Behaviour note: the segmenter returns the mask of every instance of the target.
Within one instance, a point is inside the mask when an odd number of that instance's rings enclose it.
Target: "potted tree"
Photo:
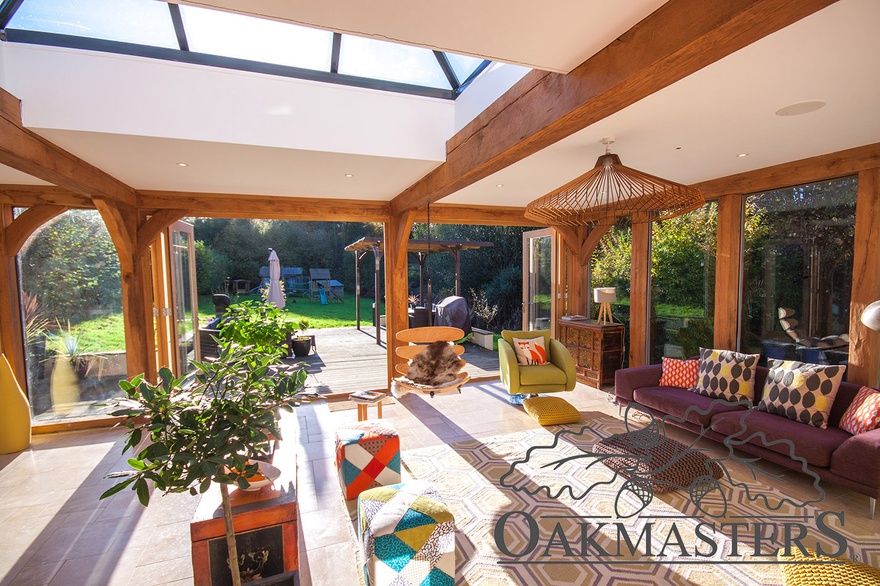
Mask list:
[[[230,343],[222,348],[219,358],[215,362],[194,363],[197,371],[189,387],[164,367],[159,373],[159,382],[153,384],[140,375],[119,384],[126,396],[117,402],[119,408],[112,415],[126,417],[124,424],[129,429],[123,451],[135,450],[134,456],[127,461],[132,469],[107,475],[122,479],[101,495],[102,500],[131,486],[144,506],[150,503],[150,483],[163,493],[188,491],[194,495],[207,491],[213,482],[219,484],[225,523],[229,565],[233,584],[238,586],[241,582],[229,494],[229,484],[245,490],[259,470],[255,458],[269,450],[273,439],[281,436],[276,420],[278,409],[290,410],[304,400],[318,395],[305,392],[306,372],[301,368],[291,372],[278,372],[272,365],[274,356],[255,347]]]
[[[230,305],[224,314],[225,320],[219,332],[220,342],[225,343],[233,342],[242,345],[250,345],[267,354],[277,357],[290,355],[286,345],[288,340],[289,324],[284,320],[286,312],[270,304],[261,301],[247,300],[237,304]]]
[[[304,357],[308,355],[314,345],[314,336],[305,334],[309,327],[309,322],[307,318],[303,317],[298,320],[298,329],[291,339],[290,345],[295,357]]]

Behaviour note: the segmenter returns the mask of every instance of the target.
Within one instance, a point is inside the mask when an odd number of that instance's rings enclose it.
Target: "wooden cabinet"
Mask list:
[[[281,476],[272,484],[255,491],[244,491],[229,487],[239,557],[244,559],[242,570],[242,582],[260,577],[269,579],[264,583],[299,585],[298,566],[298,525],[296,455],[296,415],[283,412],[280,427],[284,441],[276,442],[272,463],[281,470]],[[195,586],[217,586],[231,583],[227,560],[227,550],[220,492],[217,484],[213,486],[203,495],[190,526]]]
[[[614,373],[622,365],[624,327],[621,323],[603,324],[593,321],[558,321],[558,339],[570,350],[575,362],[578,381],[596,388],[614,383]]]

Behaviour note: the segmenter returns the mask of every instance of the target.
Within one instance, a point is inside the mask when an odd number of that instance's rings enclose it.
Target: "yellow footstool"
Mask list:
[[[563,399],[558,397],[545,397],[540,396],[527,399],[523,403],[526,412],[542,426],[571,423],[575,423],[581,420],[581,414],[576,408]]]
[[[866,564],[852,561],[844,557],[833,558],[816,554],[814,550],[808,549],[809,556],[804,556],[799,550],[794,549],[791,556],[784,556],[784,550],[780,550],[776,556],[779,561],[790,562],[783,565],[782,569],[786,586],[826,586],[830,585],[841,586],[866,586],[880,584],[880,570]],[[814,562],[842,562],[840,563],[816,563]],[[797,563],[799,562],[813,562],[811,563]]]

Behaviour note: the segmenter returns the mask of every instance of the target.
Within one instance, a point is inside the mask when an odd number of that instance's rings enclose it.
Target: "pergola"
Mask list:
[[[446,253],[451,255],[455,262],[455,295],[460,297],[461,289],[461,276],[460,253],[464,250],[474,250],[493,246],[492,242],[444,240],[410,239],[406,243],[407,253],[416,259],[419,265],[419,283],[420,299],[424,299],[424,285],[425,263],[430,253]],[[359,330],[361,318],[360,309],[360,262],[370,251],[374,256],[375,301],[373,309],[377,344],[380,343],[379,334],[380,327],[379,320],[380,280],[380,263],[384,253],[383,240],[377,237],[364,237],[346,246],[343,250],[355,253],[356,297],[356,319]]]

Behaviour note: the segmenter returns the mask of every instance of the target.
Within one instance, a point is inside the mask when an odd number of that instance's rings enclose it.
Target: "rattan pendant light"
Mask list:
[[[617,155],[610,152],[611,139],[603,139],[602,143],[606,145],[606,153],[599,157],[593,169],[560,188],[528,204],[524,215],[529,219],[544,223],[549,226],[585,226],[594,224],[612,223],[621,217],[631,216],[634,223],[669,219],[701,207],[705,201],[699,190],[641,172],[623,165]]]

